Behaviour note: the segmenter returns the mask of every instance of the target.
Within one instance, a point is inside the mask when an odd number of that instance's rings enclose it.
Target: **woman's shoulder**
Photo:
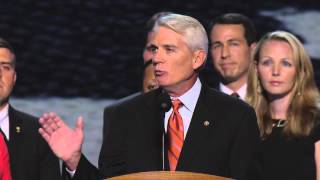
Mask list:
[[[315,142],[320,140],[320,118],[319,113],[315,119],[315,123],[314,121],[315,125],[314,128],[312,132],[312,137],[313,137]]]

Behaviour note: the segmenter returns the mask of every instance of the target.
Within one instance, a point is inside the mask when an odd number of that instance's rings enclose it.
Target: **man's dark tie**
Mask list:
[[[238,98],[240,98],[239,94],[237,92],[233,92],[230,96]]]
[[[3,137],[4,141],[5,139],[6,144],[8,144],[8,140],[5,134],[0,127],[0,132]]]

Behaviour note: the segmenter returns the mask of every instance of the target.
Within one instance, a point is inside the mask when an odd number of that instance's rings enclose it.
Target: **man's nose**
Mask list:
[[[153,53],[152,61],[153,65],[156,65],[162,62],[163,61],[162,54],[160,50],[158,50]]]
[[[223,47],[221,49],[222,52],[221,53],[222,58],[226,58],[230,55],[230,51],[228,46],[227,45],[223,45]]]

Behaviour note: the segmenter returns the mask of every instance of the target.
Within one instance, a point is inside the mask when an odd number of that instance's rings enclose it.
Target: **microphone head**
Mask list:
[[[168,111],[170,108],[170,104],[169,106],[166,102],[162,102],[160,106],[162,106],[160,107],[166,111]],[[168,109],[168,107],[169,107],[169,108]]]
[[[170,97],[166,91],[162,89],[159,95],[159,99],[160,107],[162,110],[166,112],[170,110],[171,106],[171,101]]]

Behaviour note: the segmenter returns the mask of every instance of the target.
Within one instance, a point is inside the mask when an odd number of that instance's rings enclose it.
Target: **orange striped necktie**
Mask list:
[[[168,147],[168,157],[170,169],[170,171],[175,171],[180,154],[183,145],[184,139],[184,132],[183,121],[178,109],[183,105],[180,100],[177,99],[172,101],[173,111],[169,118],[167,132],[168,130],[168,142],[169,140]]]

